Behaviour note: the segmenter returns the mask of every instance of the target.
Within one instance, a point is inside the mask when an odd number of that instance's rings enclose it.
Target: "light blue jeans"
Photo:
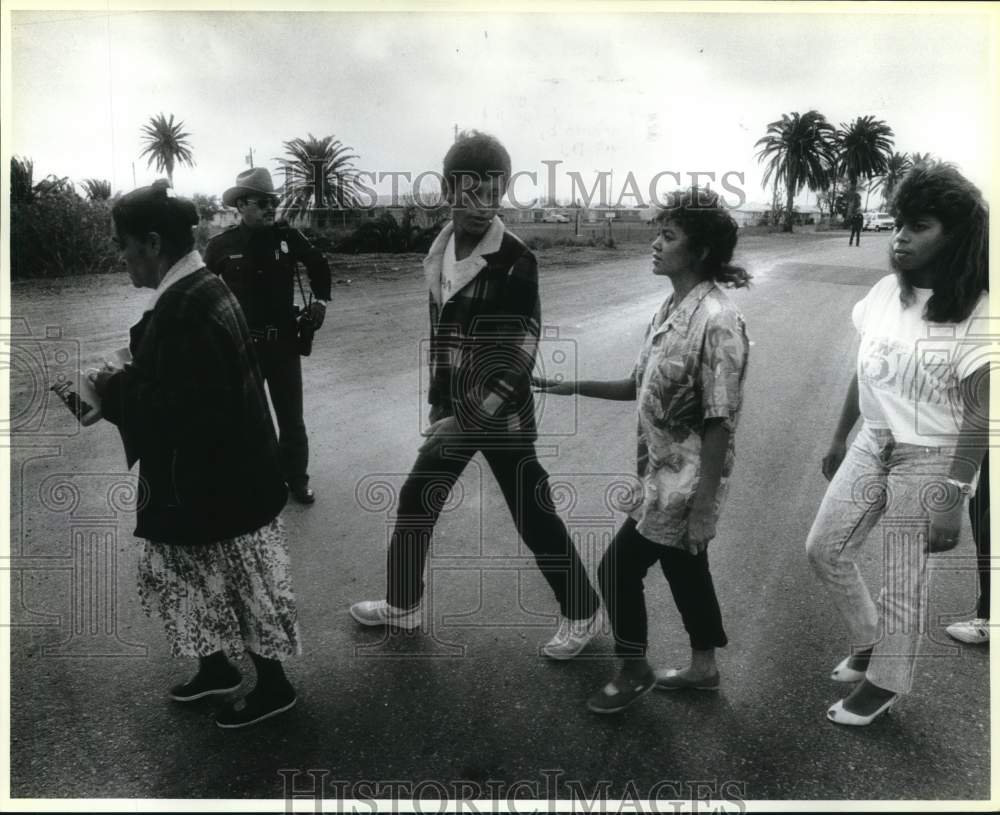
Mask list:
[[[807,539],[806,548],[812,567],[829,592],[847,626],[854,650],[874,647],[866,678],[873,684],[896,693],[909,693],[918,647],[927,630],[927,548],[929,525],[928,507],[943,510],[944,486],[956,449],[949,447],[926,447],[896,442],[890,431],[863,426],[829,485]],[[880,549],[878,556],[882,569],[882,585],[878,601],[874,602],[856,563],[862,546],[881,519],[880,532],[873,540]]]

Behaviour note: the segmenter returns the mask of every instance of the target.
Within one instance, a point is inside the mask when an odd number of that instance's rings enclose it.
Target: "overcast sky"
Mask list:
[[[836,125],[870,113],[894,128],[896,150],[930,152],[955,163],[985,189],[990,173],[991,123],[988,10],[934,15],[903,4],[895,14],[703,14],[679,13],[607,14],[96,12],[14,12],[12,16],[12,132],[3,149],[34,160],[36,175],[108,178],[116,191],[134,186],[152,181],[157,175],[141,158],[141,125],[160,111],[180,117],[189,131],[197,167],[174,171],[179,193],[220,193],[233,183],[252,145],[256,163],[274,170],[285,139],[332,134],[355,149],[357,168],[380,173],[437,171],[456,126],[494,132],[509,147],[516,169],[538,173],[538,190],[526,176],[514,192],[523,200],[545,189],[546,161],[562,161],[556,170],[558,197],[569,198],[571,170],[592,186],[598,170],[613,171],[609,193],[616,199],[630,171],[645,197],[657,172],[714,172],[718,190],[725,172],[744,173],[744,181],[729,177],[752,200],[766,200],[753,144],[782,113],[816,108]],[[658,183],[662,193],[676,186],[668,175]]]

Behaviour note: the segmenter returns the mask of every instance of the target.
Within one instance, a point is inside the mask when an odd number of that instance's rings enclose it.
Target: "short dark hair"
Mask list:
[[[917,164],[901,180],[894,193],[890,210],[897,219],[911,220],[923,215],[940,219],[949,242],[937,262],[943,273],[934,281],[933,292],[926,305],[924,317],[931,322],[950,323],[961,322],[971,314],[982,293],[989,289],[989,219],[988,208],[979,189],[949,163],[934,161]],[[899,274],[902,301],[906,305],[915,297],[911,283]]]
[[[695,252],[707,250],[702,266],[709,278],[727,287],[738,288],[747,286],[752,277],[744,268],[732,265],[731,261],[737,241],[738,227],[719,195],[709,190],[693,186],[688,189],[675,191],[668,196],[667,204],[660,207],[654,219],[659,224],[673,223],[683,231],[688,240],[690,249]]]
[[[505,186],[509,183],[511,175],[511,161],[509,153],[503,145],[495,136],[475,130],[468,130],[460,133],[445,155],[443,165],[443,177],[446,184],[453,190],[462,188],[462,177],[471,177],[483,182],[499,176]]]
[[[153,231],[160,236],[162,243],[161,253],[175,260],[191,251],[195,244],[193,228],[200,221],[196,206],[190,200],[174,196],[168,181],[160,179],[149,186],[136,189],[122,196],[112,207],[112,217],[120,233],[142,240]]]

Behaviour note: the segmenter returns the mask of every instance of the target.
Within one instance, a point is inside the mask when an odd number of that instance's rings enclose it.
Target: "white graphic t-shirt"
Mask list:
[[[857,367],[860,411],[868,426],[890,430],[897,442],[939,447],[953,446],[956,442],[962,418],[962,402],[959,389],[960,381],[987,363],[991,345],[988,326],[988,296],[983,293],[969,318],[957,324],[927,322],[922,315],[932,289],[915,289],[916,300],[904,308],[899,298],[900,290],[896,274],[882,278],[853,309],[852,319],[861,336]]]

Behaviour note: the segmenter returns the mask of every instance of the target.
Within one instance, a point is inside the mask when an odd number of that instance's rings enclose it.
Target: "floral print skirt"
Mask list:
[[[173,655],[179,657],[203,657],[221,650],[236,658],[246,649],[266,658],[279,659],[301,653],[284,526],[279,516],[267,525],[250,533],[209,545],[187,546],[145,541],[139,558],[138,577],[140,599],[148,617],[159,616],[164,623]]]

